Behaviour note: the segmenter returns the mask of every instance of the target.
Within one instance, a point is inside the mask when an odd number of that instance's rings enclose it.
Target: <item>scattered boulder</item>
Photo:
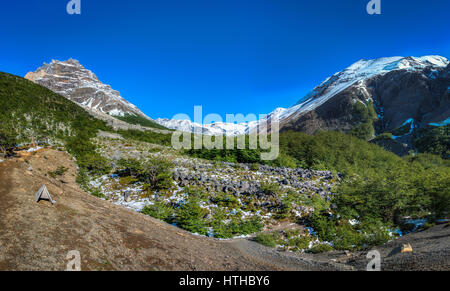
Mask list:
[[[408,242],[407,244],[403,244],[401,249],[401,253],[412,253],[413,251],[412,247]]]

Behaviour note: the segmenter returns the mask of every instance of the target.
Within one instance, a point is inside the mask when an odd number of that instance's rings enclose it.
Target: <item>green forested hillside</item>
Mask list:
[[[105,127],[103,122],[90,116],[86,111],[71,101],[41,86],[19,77],[4,73],[0,73],[0,136],[6,136],[16,140],[7,143],[24,143],[29,142],[32,136],[37,141],[48,139],[56,141],[65,141],[69,138],[82,134],[90,135],[94,129]]]
[[[114,117],[118,119],[134,125],[140,125],[146,127],[155,128],[160,129],[167,130],[167,128],[153,121],[137,115],[125,114],[126,115],[122,117],[120,116],[116,116]]]
[[[95,147],[89,140],[96,135],[99,129],[108,130],[105,123],[91,116],[83,109],[71,101],[43,87],[16,76],[0,72],[0,147],[4,149],[23,143],[30,143],[32,139],[37,142],[53,143],[65,145],[69,152],[76,157],[81,170],[100,171],[107,165],[95,151]]]
[[[413,135],[413,142],[418,151],[432,154],[439,155],[444,159],[450,159],[450,125],[447,125],[438,127],[432,126],[426,126],[420,129],[415,131]]]

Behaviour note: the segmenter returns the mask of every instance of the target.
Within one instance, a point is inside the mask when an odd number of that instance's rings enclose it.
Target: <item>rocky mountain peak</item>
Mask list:
[[[405,125],[405,121],[412,120],[415,127],[431,124],[441,123],[449,118],[450,110],[449,88],[450,80],[448,74],[450,60],[440,56],[424,56],[422,57],[391,57],[368,60],[360,60],[343,70],[334,74],[321,83],[295,105],[287,109],[280,121],[282,130],[295,130],[313,133],[319,130],[337,130],[347,132],[358,126],[361,126],[361,120],[355,112],[355,104],[361,104],[369,111],[373,109],[375,133],[392,132]]]
[[[150,119],[134,105],[130,103],[121,96],[119,91],[112,89],[110,85],[102,83],[94,73],[86,68],[77,60],[71,58],[65,61],[52,60],[49,64],[45,63],[35,71],[27,73],[25,78],[49,89],[71,100],[89,110],[99,113],[108,114],[114,116],[123,116],[127,114],[134,115],[138,115]]]

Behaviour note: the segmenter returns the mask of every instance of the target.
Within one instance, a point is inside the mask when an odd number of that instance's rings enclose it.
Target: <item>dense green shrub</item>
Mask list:
[[[219,206],[224,207],[231,209],[235,208],[239,206],[239,202],[237,198],[234,195],[221,192],[220,192],[211,198],[211,201]]]
[[[374,140],[393,140],[393,137],[392,133],[389,132],[385,132],[377,136]]]
[[[287,242],[288,246],[293,246],[298,248],[298,250],[304,250],[309,249],[309,246],[311,242],[311,238],[308,236],[305,235],[301,236],[297,236],[290,238],[289,237]]]
[[[275,247],[283,242],[281,236],[279,232],[271,232],[267,233],[260,233],[255,237],[255,241],[265,246],[270,247]]]
[[[413,142],[418,151],[422,153],[429,153],[441,156],[444,159],[450,159],[450,124],[445,126],[436,127],[432,126],[425,126],[424,128],[416,130],[413,135]]]
[[[259,171],[259,164],[255,162],[256,163],[252,163],[250,167],[250,170],[255,171]]]
[[[141,125],[141,126],[153,128],[167,130],[167,128],[153,121],[141,116],[132,114],[126,114],[123,116],[113,116],[118,119],[134,125]]]
[[[202,235],[206,235],[208,230],[207,227],[207,223],[205,217],[207,214],[207,210],[201,207],[196,199],[189,199],[185,204],[181,206],[181,208],[177,210],[176,215],[176,222],[178,226],[190,232],[197,233]]]
[[[120,168],[118,173],[122,176],[130,176],[134,178],[138,181],[144,183],[145,189],[155,191],[166,190],[172,187],[173,183],[173,177],[172,170],[174,166],[173,163],[161,158],[153,158],[149,160],[141,163],[141,162],[135,159],[123,159],[119,160],[118,164]]]
[[[14,147],[17,143],[16,135],[12,128],[8,126],[4,126],[2,123],[2,127],[0,129],[0,151],[2,154],[6,154],[6,152],[9,148]]]
[[[353,116],[359,123],[350,132],[349,134],[364,140],[368,140],[375,136],[375,132],[373,124],[377,119],[377,115],[374,108],[372,101],[369,101],[368,104],[364,104],[358,101],[353,106]]]
[[[313,246],[310,251],[311,253],[316,254],[321,253],[328,252],[333,250],[333,247],[327,244],[318,244],[314,246]]]
[[[172,218],[174,212],[172,208],[164,203],[164,202],[157,201],[153,203],[155,204],[145,206],[141,211],[143,214],[151,216],[155,218],[163,221],[170,222]]]
[[[243,220],[240,220],[232,219],[228,226],[229,226],[233,234],[238,235],[247,235],[261,231],[263,227],[263,224],[261,220],[258,216],[252,216],[251,218]]]
[[[210,198],[210,194],[209,194],[202,188],[198,186],[186,186],[188,187],[184,187],[184,191],[188,196],[188,197],[192,199],[196,199],[200,201],[204,201]]]
[[[59,166],[56,170],[48,172],[49,176],[53,178],[58,177],[56,176],[61,176],[65,174],[67,171],[69,169],[63,166]]]
[[[364,122],[366,123],[362,123],[354,127],[349,133],[354,136],[361,139],[365,140],[369,140],[374,137],[375,133],[375,131],[372,122]]]
[[[150,131],[128,130],[118,130],[117,133],[119,133],[123,138],[128,139],[156,144],[167,146],[171,146],[171,134],[157,133],[159,132]]]
[[[279,185],[275,183],[268,183],[265,182],[261,183],[260,189],[265,195],[270,196],[276,197],[280,195],[281,193],[281,189]]]
[[[227,219],[226,211],[223,209],[219,207],[218,207],[214,209],[213,213],[213,217],[211,222],[211,226],[213,230],[213,233],[214,237],[219,238],[231,238],[233,237],[233,233],[230,227],[225,222]]]

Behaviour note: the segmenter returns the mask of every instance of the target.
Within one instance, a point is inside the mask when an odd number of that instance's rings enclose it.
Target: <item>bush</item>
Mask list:
[[[173,215],[173,210],[172,208],[168,206],[163,202],[156,201],[154,204],[146,206],[141,210],[141,213],[151,216],[155,218],[163,221],[170,222]]]
[[[90,190],[91,195],[96,196],[94,197],[105,199],[106,197],[102,192],[96,189],[91,191]]]
[[[255,237],[255,241],[265,246],[273,248],[283,243],[281,236],[279,232],[271,232],[269,233],[260,233]]]
[[[233,234],[240,235],[247,235],[252,234],[258,232],[262,230],[263,226],[261,219],[257,216],[254,216],[247,220],[242,220],[238,222],[236,221],[232,221],[230,225],[231,231],[232,229]]]
[[[127,130],[118,130],[117,133],[119,133],[123,138],[128,139],[156,144],[167,146],[171,146],[171,134],[165,134],[152,131]]]
[[[317,211],[314,211],[309,218],[309,223],[310,225],[314,230],[317,234],[320,239],[324,241],[333,241],[335,237],[336,233],[336,228],[335,221],[329,217]]]
[[[257,163],[252,163],[250,167],[250,170],[253,171],[259,171],[259,164]]]
[[[361,232],[365,234],[361,245],[374,246],[383,244],[387,242],[391,239],[390,233],[387,226],[380,221],[363,221],[360,225]]]
[[[366,122],[361,124],[360,124],[353,128],[350,132],[350,134],[360,139],[366,140],[370,140],[375,134],[375,131],[372,122]]]
[[[212,197],[211,200],[211,201],[219,206],[225,207],[231,209],[235,208],[239,206],[239,202],[237,198],[233,195],[221,192]]]
[[[294,246],[301,250],[309,249],[310,241],[311,243],[311,238],[307,236],[303,235],[304,236],[299,236],[288,239],[288,245],[290,246]]]
[[[139,115],[130,114],[126,114],[123,116],[113,116],[116,118],[130,124],[136,125],[140,125],[146,127],[156,128],[159,129],[168,130],[168,129],[161,125],[153,121]]]
[[[392,133],[389,132],[385,132],[377,136],[374,140],[393,140],[393,137]]]
[[[80,168],[84,168],[85,169],[93,175],[101,175],[108,174],[111,170],[112,169],[110,161],[106,158],[102,157],[100,154],[94,153],[86,153],[79,157],[77,161]]]
[[[364,242],[363,241],[364,238],[362,234],[354,229],[348,222],[343,222],[342,224],[336,227],[333,239],[328,241],[333,241],[335,249],[342,250],[351,250],[356,249],[362,246]]]
[[[450,125],[437,127],[427,126],[423,128],[415,131],[413,135],[413,142],[415,147],[422,153],[429,153],[441,156],[441,158],[446,159],[450,159]]]
[[[277,167],[296,168],[297,168],[298,161],[292,157],[283,153],[280,153],[278,158],[273,162],[273,165]]]
[[[275,183],[269,183],[263,182],[262,184],[261,182],[260,190],[266,195],[275,197],[281,194],[281,189],[279,185]]]
[[[119,173],[122,177],[130,176],[140,182],[144,183],[146,189],[155,191],[166,190],[173,186],[173,176],[171,171],[174,166],[173,164],[164,159],[159,158],[155,158],[143,163],[142,163],[134,159],[121,159],[118,163],[120,168]]]
[[[195,199],[189,199],[186,204],[182,205],[180,209],[177,210],[176,215],[176,222],[179,227],[191,232],[200,234],[201,235],[207,235],[207,225],[205,217],[208,213],[206,209],[200,207],[198,203]]]
[[[320,253],[329,252],[333,250],[333,249],[334,248],[327,244],[318,244],[314,246],[313,246],[310,251],[311,253],[316,254]]]
[[[68,168],[67,168],[63,166],[59,166],[55,171],[48,172],[49,176],[53,178],[56,178],[57,176],[61,176],[65,174],[66,171],[67,173]]]
[[[211,226],[213,230],[213,234],[215,238],[232,238],[233,234],[231,228],[224,222],[227,218],[225,210],[224,210],[220,208],[216,208],[213,214],[213,218],[211,222]]]
[[[187,194],[189,198],[194,199],[196,199],[200,201],[204,201],[208,199],[209,198],[209,194],[205,192],[205,190],[198,186],[188,186],[184,188],[185,193]]]
[[[10,127],[3,127],[3,124],[2,125],[3,128],[0,128],[0,151],[4,154],[6,154],[6,152],[9,148],[14,147],[17,143],[16,135],[15,133]]]

